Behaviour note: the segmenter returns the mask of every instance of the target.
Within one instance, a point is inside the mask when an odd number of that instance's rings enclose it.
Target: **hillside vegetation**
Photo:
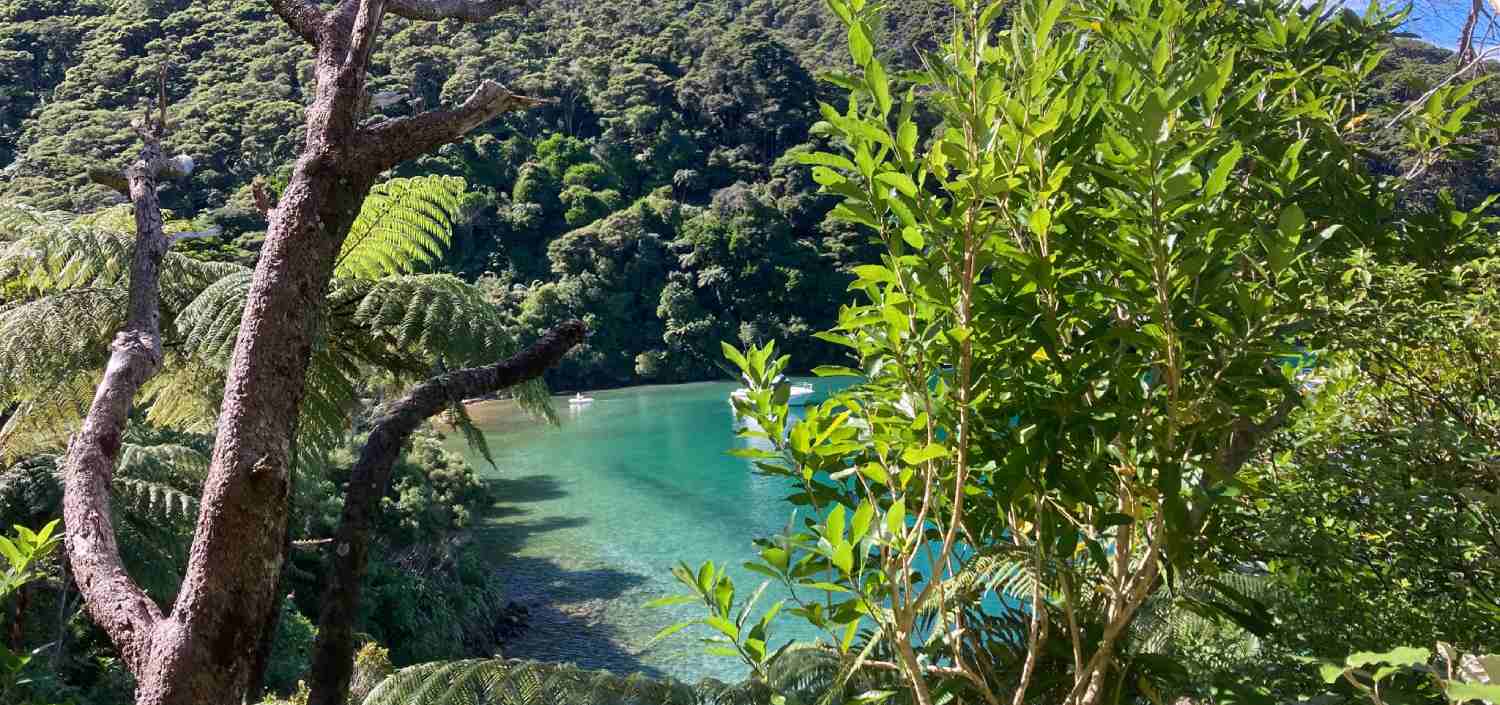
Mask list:
[[[833,360],[834,352],[809,336],[833,322],[853,265],[872,259],[870,244],[849,226],[825,218],[832,206],[794,156],[823,145],[807,130],[817,118],[816,101],[839,90],[816,76],[844,63],[844,30],[819,0],[657,0],[625,4],[545,0],[523,16],[507,15],[485,23],[412,23],[395,18],[372,64],[370,113],[394,116],[459,102],[483,79],[495,79],[522,93],[554,99],[554,105],[495,121],[472,139],[401,167],[402,175],[436,173],[464,176],[471,191],[446,270],[481,283],[521,331],[539,331],[570,316],[585,319],[594,335],[548,378],[562,388],[716,378],[719,340],[750,344],[782,339],[803,367]],[[311,53],[257,0],[4,1],[0,12],[0,160],[3,195],[43,208],[87,213],[121,198],[86,179],[88,168],[128,158],[133,137],[129,124],[153,89],[158,59],[167,58],[174,148],[200,162],[190,180],[166,187],[163,205],[205,227],[223,228],[222,241],[192,243],[209,256],[251,258],[266,224],[253,205],[251,183],[261,178],[275,189],[300,145],[302,108],[309,91]],[[912,67],[917,51],[935,46],[947,33],[954,9],[941,0],[914,0],[885,13],[876,43],[896,67]],[[1415,98],[1442,77],[1448,52],[1404,41],[1376,74],[1371,103],[1388,104]],[[1458,186],[1461,197],[1491,192],[1496,178],[1488,146],[1473,162],[1455,161],[1425,177]],[[1401,169],[1394,141],[1381,151],[1388,169]]]

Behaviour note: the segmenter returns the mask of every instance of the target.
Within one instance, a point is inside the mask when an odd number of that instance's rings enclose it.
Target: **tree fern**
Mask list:
[[[52,211],[43,211],[24,204],[14,203],[0,203],[0,242],[12,241],[40,229],[54,229],[65,225],[74,217],[70,214]]]
[[[346,431],[364,365],[387,371],[407,382],[441,369],[493,363],[516,349],[496,311],[474,288],[451,276],[412,273],[439,260],[451,240],[451,228],[459,213],[465,183],[455,177],[422,177],[381,183],[366,201],[338,261],[322,332],[310,365],[298,440],[298,450],[312,455],[337,445]],[[0,205],[0,403],[15,408],[0,435],[6,457],[60,443],[91,397],[91,383],[101,369],[124,306],[134,239],[120,231],[134,226],[128,207],[71,219],[22,207]],[[215,424],[224,376],[250,286],[251,270],[232,263],[206,262],[169,252],[163,262],[161,297],[167,364],[141,392],[151,422],[193,432],[209,432]],[[544,384],[536,380],[514,391],[526,408],[553,416]],[[451,418],[473,441],[483,440],[461,411]],[[190,225],[172,223],[177,231]]]
[[[448,176],[426,176],[392,179],[373,188],[362,206],[336,263],[335,277],[377,279],[386,275],[412,273],[419,267],[431,266],[441,260],[450,244],[452,228],[460,213],[465,186],[464,179]]]

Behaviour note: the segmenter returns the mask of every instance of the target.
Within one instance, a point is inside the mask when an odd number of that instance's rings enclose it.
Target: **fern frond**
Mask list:
[[[144,385],[140,392],[140,397],[147,408],[147,420],[157,426],[186,432],[210,435],[214,432],[223,393],[225,372],[217,362],[175,354],[168,354],[163,370]]]
[[[460,214],[465,185],[463,178],[444,176],[391,179],[374,187],[364,202],[336,263],[335,277],[377,279],[384,276],[411,273],[440,262],[451,242],[452,228]]]
[[[768,705],[779,702],[818,703],[831,693],[850,695],[869,690],[879,681],[862,673],[844,684],[845,664],[839,654],[825,647],[808,644],[789,647],[769,664],[766,681],[753,679],[731,685],[707,678],[694,685],[640,675],[620,676],[607,672],[582,669],[572,665],[499,659],[427,663],[402,669],[381,682],[365,699],[362,705]],[[835,698],[831,702],[845,702],[848,698]]]
[[[7,244],[0,256],[0,287],[12,301],[19,296],[33,297],[65,290],[84,288],[125,288],[133,245],[132,239],[119,233],[83,228],[66,228],[59,231],[39,231]]]
[[[130,502],[135,510],[149,516],[161,516],[191,520],[197,514],[198,498],[161,483],[126,477],[116,477],[112,484],[117,496]]]
[[[518,348],[496,308],[475,287],[447,274],[391,276],[379,281],[349,280],[336,281],[330,297],[330,336],[349,345],[363,345],[358,357],[394,371],[403,366],[388,358],[405,359],[405,367],[414,375],[427,374],[435,365],[457,368],[492,364],[513,353]],[[522,407],[555,423],[556,417],[545,382],[537,378],[511,390]]]
[[[0,458],[7,461],[35,454],[59,449],[84,413],[92,398],[101,373],[93,370],[82,372],[12,401],[16,406],[11,416],[0,429]]]
[[[40,228],[24,237],[0,246],[0,294],[8,301],[27,300],[71,290],[90,289],[126,289],[134,244],[133,237],[120,233],[88,228],[69,227],[55,230]],[[162,261],[161,292],[164,317],[173,315],[195,297],[200,290],[214,281],[245,268],[231,263],[207,262],[168,251]]]
[[[125,292],[113,289],[62,292],[42,298],[0,306],[0,401],[18,401],[34,394],[44,394],[47,387],[73,377],[81,371],[101,368],[108,354],[108,346],[120,324],[125,302]]]
[[[126,443],[122,445],[117,473],[139,476],[143,474],[182,477],[192,481],[200,481],[206,477],[211,459],[207,454],[189,446],[171,443],[156,443],[146,444]]]
[[[184,355],[204,361],[208,364],[224,369],[233,350],[252,279],[252,272],[240,271],[223,277],[204,287],[176,318],[174,325],[182,340],[182,351]]]
[[[457,367],[491,363],[515,350],[514,342],[505,329],[494,305],[485,300],[479,290],[457,278],[446,274],[391,276],[366,285],[350,320],[376,339],[388,341],[395,348],[419,353]]]
[[[364,705],[691,705],[712,702],[684,684],[668,680],[655,680],[638,675],[623,677],[600,671],[591,671],[564,664],[549,664],[495,659],[429,663],[402,669],[378,685],[364,701]]]
[[[358,361],[350,357],[346,351],[328,341],[314,349],[307,374],[304,390],[304,398],[297,428],[297,452],[306,459],[333,449],[341,443],[349,430],[352,413],[358,403],[357,381],[361,376]]]
[[[43,211],[25,204],[0,202],[0,241],[13,241],[39,230],[58,229],[66,225],[73,216],[67,213],[52,211]]]
[[[480,453],[481,457],[493,468],[498,469],[484,433],[477,426],[467,412],[467,408],[461,399],[453,399],[445,414],[445,421],[450,425],[458,429],[464,437],[467,444]]]

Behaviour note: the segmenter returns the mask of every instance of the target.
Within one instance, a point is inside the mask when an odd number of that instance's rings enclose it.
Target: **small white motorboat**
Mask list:
[[[569,398],[569,402],[570,406],[581,406],[590,404],[595,400],[591,397],[587,396],[580,392]]]

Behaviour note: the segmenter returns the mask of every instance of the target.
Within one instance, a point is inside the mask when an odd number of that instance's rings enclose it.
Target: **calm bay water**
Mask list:
[[[492,564],[506,582],[509,597],[530,609],[530,631],[507,648],[505,656],[571,662],[587,667],[670,676],[690,682],[704,677],[741,678],[746,669],[731,659],[703,654],[698,630],[689,629],[647,649],[647,642],[663,626],[704,614],[696,604],[647,609],[648,600],[682,592],[669,570],[680,560],[695,567],[706,559],[731,566],[738,591],[748,598],[762,578],[738,566],[755,555],[751,538],[779,533],[791,517],[785,482],[755,475],[747,462],[725,453],[748,442],[736,437],[728,397],[735,383],[702,383],[597,392],[591,405],[572,408],[564,397],[554,400],[563,424],[555,428],[528,417],[508,402],[488,402],[471,407],[471,415],[487,435],[497,469],[470,455],[475,467],[496,486],[501,500],[478,534]],[[768,589],[761,608],[784,596]],[[802,380],[816,384],[821,399],[830,382]],[[787,632],[783,635],[807,639],[811,634]]]

